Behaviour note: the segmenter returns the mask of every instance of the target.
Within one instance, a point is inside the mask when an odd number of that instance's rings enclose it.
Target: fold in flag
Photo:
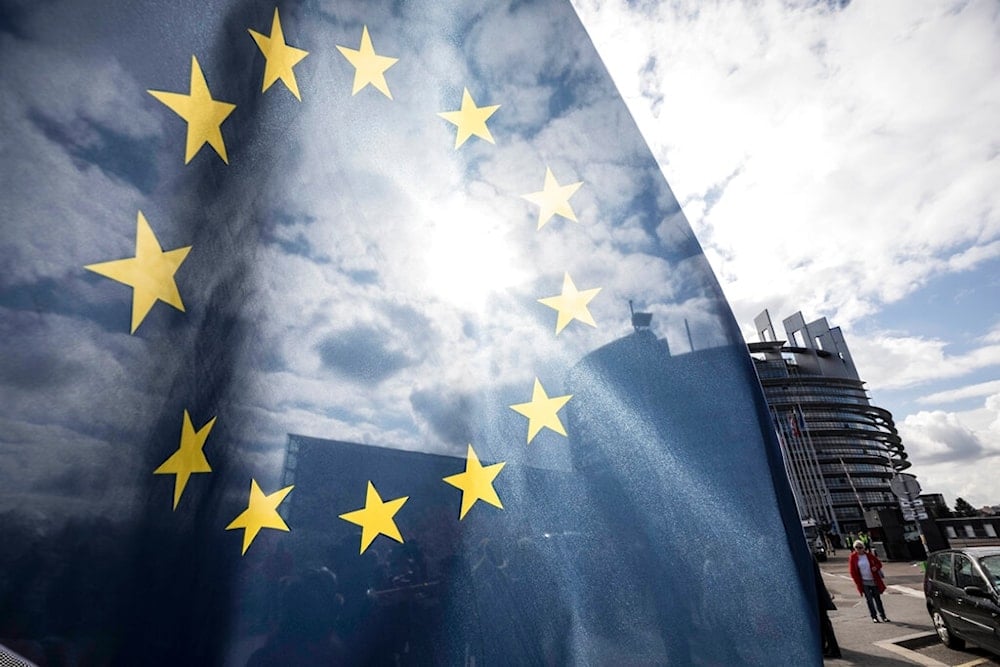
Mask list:
[[[0,296],[0,507],[5,545],[0,553],[0,654],[41,664],[248,665],[392,664],[820,664],[812,575],[770,417],[737,326],[699,245],[570,4],[564,0],[284,3],[213,0],[199,4],[54,1],[5,12],[0,37],[4,122]]]

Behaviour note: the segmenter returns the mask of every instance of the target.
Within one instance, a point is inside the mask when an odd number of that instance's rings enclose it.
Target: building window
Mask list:
[[[956,539],[957,535],[956,531],[954,527],[949,525],[945,527],[946,532],[946,536],[951,539]]]
[[[997,533],[995,529],[993,524],[989,523],[984,523],[984,527],[986,532],[987,537],[993,538],[997,538]]]
[[[965,524],[963,527],[967,538],[975,538],[975,530],[971,524]]]

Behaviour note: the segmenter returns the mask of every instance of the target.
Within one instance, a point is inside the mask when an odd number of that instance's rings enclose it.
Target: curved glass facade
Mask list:
[[[788,341],[777,340],[766,310],[755,321],[762,342],[749,344],[749,348],[770,408],[801,518],[814,519],[844,534],[865,529],[864,510],[899,506],[889,484],[894,474],[911,467],[891,415],[888,411],[872,405],[839,329],[831,329],[823,319],[807,324],[798,313],[784,321]]]

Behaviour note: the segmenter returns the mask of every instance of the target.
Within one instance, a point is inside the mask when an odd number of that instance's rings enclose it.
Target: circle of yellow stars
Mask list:
[[[192,249],[191,245],[164,251],[142,211],[138,212],[134,257],[86,265],[85,269],[132,287],[131,335],[135,333],[158,300],[183,312],[185,308],[174,276]],[[149,89],[148,93],[187,123],[184,163],[189,164],[206,144],[228,165],[229,161],[222,126],[235,110],[237,105],[214,98],[198,58],[192,55],[187,93]],[[152,474],[174,476],[173,511],[178,508],[192,475],[209,473],[213,470],[203,450],[217,418],[212,417],[196,430],[189,412],[184,409],[179,446]],[[303,99],[294,70],[310,53],[287,43],[279,12],[275,7],[269,34],[247,29],[265,60],[261,95],[279,81],[299,101]],[[410,498],[406,496],[384,501],[372,481],[368,479],[364,507],[338,515],[340,519],[361,527],[360,554],[381,535],[401,543],[404,539],[394,518]],[[483,466],[471,442],[467,447],[465,470],[441,479],[462,492],[458,518],[462,521],[479,501],[503,510],[503,504],[493,483],[507,463],[502,461]],[[243,530],[242,555],[246,553],[262,529],[290,531],[278,508],[295,486],[290,485],[266,495],[255,478],[251,480],[247,506],[225,529]],[[370,86],[389,100],[394,100],[386,74],[400,59],[376,53],[367,25],[363,25],[358,48],[336,44],[336,48],[353,69],[352,97]],[[550,396],[536,376],[529,401],[508,406],[528,420],[526,444],[530,444],[544,428],[566,438],[567,434],[559,413],[573,395]],[[474,137],[496,145],[487,123],[502,105],[478,105],[467,87],[463,89],[459,109],[437,113],[440,118],[455,126],[455,151]],[[579,222],[569,200],[584,185],[582,181],[561,185],[547,165],[541,190],[520,196],[538,208],[536,232],[556,217]],[[561,294],[536,300],[557,312],[555,331],[557,336],[574,320],[593,327],[597,326],[587,306],[602,288],[579,290],[568,272],[564,273]]]

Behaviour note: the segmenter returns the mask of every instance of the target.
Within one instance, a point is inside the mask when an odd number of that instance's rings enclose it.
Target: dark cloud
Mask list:
[[[88,370],[85,364],[73,359],[49,354],[45,350],[23,349],[0,360],[0,383],[22,390],[63,386],[74,382],[84,376]]]
[[[325,367],[341,375],[358,382],[371,383],[381,382],[414,363],[413,359],[402,350],[398,342],[385,332],[368,326],[358,326],[325,338],[317,346],[317,350]]]
[[[68,123],[61,122],[35,111],[29,111],[29,119],[48,139],[68,152],[75,160],[79,168],[84,169],[88,165],[95,165],[106,174],[131,185],[147,196],[152,192],[158,181],[155,163],[150,157],[154,152],[155,141],[151,138],[134,138],[90,119],[79,117]]]
[[[5,2],[0,4],[0,32],[7,33],[19,38],[24,39],[28,37],[28,32],[26,29],[26,25],[29,14],[28,6],[34,3],[24,2]]]
[[[131,299],[126,287],[83,269],[71,266],[66,275],[59,278],[46,277],[29,283],[1,284],[8,279],[16,279],[12,272],[0,278],[0,307],[9,309],[8,321],[0,325],[0,331],[6,336],[15,336],[15,327],[33,326],[41,322],[35,317],[40,314],[79,317],[92,321],[106,331],[120,331],[123,323],[128,323]],[[0,274],[7,265],[0,259]],[[93,286],[94,292],[87,291]],[[104,261],[102,257],[94,261]]]
[[[912,459],[916,455],[922,463],[951,463],[963,461],[975,461],[986,455],[992,453],[980,437],[974,432],[962,424],[954,414],[941,411],[923,412],[909,416],[901,425],[900,430]]]
[[[419,390],[412,393],[410,398],[411,404],[415,411],[427,421],[437,436],[443,441],[449,444],[464,445],[473,442],[473,429],[470,422],[472,411],[471,401],[467,395],[455,394],[438,388],[430,390]]]

